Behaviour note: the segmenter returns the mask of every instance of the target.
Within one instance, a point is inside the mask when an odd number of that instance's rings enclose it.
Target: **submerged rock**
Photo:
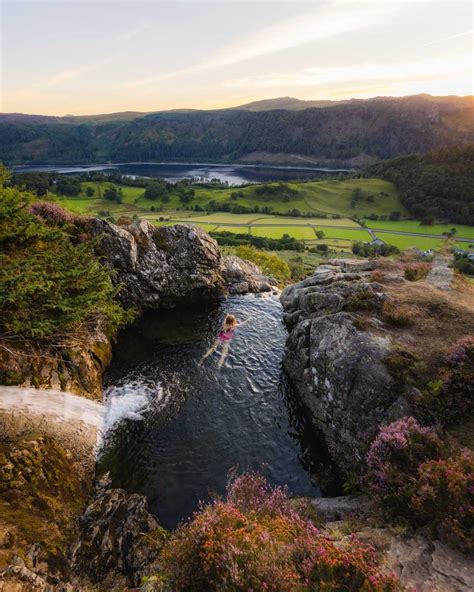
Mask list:
[[[281,296],[285,322],[290,332],[286,344],[284,355],[284,366],[299,395],[311,412],[311,419],[324,436],[333,460],[346,473],[356,473],[370,442],[381,425],[407,414],[409,406],[384,361],[390,352],[390,337],[358,329],[354,322],[357,317],[355,311],[363,310],[366,315],[382,307],[386,297],[380,284],[370,281],[369,272],[373,267],[373,262],[360,260],[336,260],[317,268],[314,275],[285,289]]]

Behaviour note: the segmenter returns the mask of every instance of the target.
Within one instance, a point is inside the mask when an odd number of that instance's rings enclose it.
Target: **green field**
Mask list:
[[[255,236],[273,238],[281,238],[285,233],[299,240],[306,240],[315,239],[315,235],[314,231],[311,227],[298,225],[300,226],[293,226],[289,227],[285,226],[270,227],[256,226],[251,226],[251,234]]]
[[[443,239],[439,239],[407,236],[384,233],[379,236],[387,243],[395,246],[402,250],[415,247],[421,250],[436,249],[440,248],[444,242]]]
[[[90,215],[109,215],[113,221],[123,215],[144,217],[158,225],[172,224],[181,221],[198,225],[207,231],[226,231],[239,234],[251,234],[259,237],[280,238],[285,234],[306,242],[309,247],[319,243],[324,243],[335,249],[349,250],[353,241],[371,241],[370,233],[349,217],[362,218],[372,213],[386,217],[393,211],[398,211],[403,217],[408,214],[399,200],[395,187],[390,183],[377,179],[349,179],[345,180],[327,180],[286,184],[299,192],[283,199],[274,195],[258,194],[256,185],[240,188],[213,188],[198,185],[194,187],[195,195],[185,209],[177,194],[171,192],[169,203],[144,199],[144,188],[121,186],[124,201],[120,204],[103,199],[104,191],[113,183],[105,182],[94,183],[90,182],[82,183],[82,191],[78,197],[54,197],[60,204],[73,212]],[[439,248],[443,243],[443,239],[427,238],[422,234],[441,234],[455,227],[457,237],[474,238],[474,227],[459,225],[439,224],[424,226],[413,220],[391,221],[365,220],[369,228],[417,233],[420,236],[406,236],[388,233],[378,233],[379,238],[402,249],[413,247],[422,249]],[[198,204],[205,209],[211,201],[255,208],[271,207],[274,212],[286,212],[296,208],[302,213],[315,213],[312,217],[300,216],[294,217],[260,213],[196,212],[191,209]],[[363,191],[354,208],[351,203],[355,187]],[[86,187],[94,187],[95,193],[93,197],[86,197]],[[316,239],[316,230],[323,230],[325,237],[321,240]],[[461,248],[468,248],[469,243],[458,243]],[[237,191],[237,199],[230,198]]]
[[[419,222],[414,220],[395,221],[381,221],[365,220],[367,227],[372,228],[376,228],[386,230],[409,232],[424,234],[436,234],[440,235],[444,232],[449,232],[452,228],[456,228],[456,236],[464,238],[474,238],[474,227],[472,226],[452,224],[443,224],[423,225]],[[381,234],[381,238],[383,239],[383,234]]]

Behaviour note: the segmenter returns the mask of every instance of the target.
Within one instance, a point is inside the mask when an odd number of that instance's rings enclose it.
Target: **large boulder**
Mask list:
[[[125,306],[132,306],[139,309],[167,307],[188,302],[222,297],[228,294],[269,291],[276,282],[262,275],[258,267],[247,261],[240,260],[236,257],[222,257],[215,240],[197,226],[181,224],[172,226],[156,227],[144,219],[124,226],[117,226],[101,219],[94,219],[89,223],[92,234],[101,236],[99,252],[111,269],[116,270],[115,281],[123,286],[119,297]]]
[[[382,424],[390,422],[410,412],[409,406],[385,363],[391,349],[390,335],[379,335],[366,330],[360,330],[354,322],[358,318],[353,309],[361,308],[366,315],[381,308],[386,298],[381,286],[368,278],[371,262],[361,261],[349,262],[345,260],[318,267],[314,275],[285,289],[281,296],[285,322],[289,330],[284,356],[284,366],[299,395],[310,411],[313,422],[325,438],[330,454],[343,473],[358,473],[368,446]]]
[[[101,235],[100,253],[111,268],[116,271],[115,280],[123,286],[119,297],[126,306],[132,306],[143,309],[175,305],[180,302],[209,298],[216,298],[226,293],[221,271],[221,258],[216,242],[197,226],[179,225],[167,227],[156,227],[144,219],[120,228],[103,220],[95,219],[91,222],[91,229],[94,235]]]

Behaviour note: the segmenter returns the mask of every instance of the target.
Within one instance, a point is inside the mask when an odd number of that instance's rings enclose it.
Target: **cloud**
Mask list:
[[[62,71],[52,76],[40,85],[45,87],[57,86],[69,81],[73,80],[98,69],[112,61],[112,57],[107,57],[93,63]]]
[[[127,43],[145,31],[151,29],[150,25],[145,24],[128,30],[118,35],[117,40],[120,43]]]
[[[376,81],[396,83],[418,80],[438,80],[464,76],[468,77],[472,63],[472,55],[466,54],[406,63],[387,63],[367,62],[344,67],[320,67],[308,68],[288,73],[276,73],[257,76],[230,79],[224,82],[225,88],[250,88],[257,89],[291,87],[320,87],[326,85],[354,83],[364,83]]]
[[[388,20],[396,8],[396,4],[382,5],[371,3],[364,3],[358,4],[335,1],[322,5],[314,5],[311,9],[292,18],[288,18],[266,27],[234,43],[229,44],[216,52],[213,57],[189,67],[164,74],[144,78],[124,83],[129,87],[135,87],[147,85],[208,70],[232,65],[300,46],[317,42],[383,23]]]
[[[432,41],[422,45],[422,47],[424,47],[440,43],[461,37],[465,36],[470,35],[472,36],[474,32],[474,29],[469,29],[471,30],[461,32],[448,36],[439,38],[439,39]]]

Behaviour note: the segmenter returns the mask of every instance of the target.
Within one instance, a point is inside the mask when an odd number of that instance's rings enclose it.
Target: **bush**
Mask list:
[[[392,301],[386,301],[383,306],[382,310],[383,318],[388,322],[393,325],[401,327],[413,325],[414,319],[414,310],[405,304],[399,304]]]
[[[429,263],[418,262],[409,264],[405,267],[404,274],[406,279],[410,281],[416,281],[425,278],[431,269],[431,265]]]
[[[431,460],[421,464],[418,470],[417,488],[411,499],[411,506],[418,525],[430,524],[433,530],[433,534],[453,546],[465,551],[474,551],[474,453],[465,449],[459,456],[445,460]]]
[[[109,270],[94,255],[95,242],[88,240],[76,245],[68,231],[68,226],[44,224],[41,219],[68,221],[69,216],[52,204],[34,206],[41,215],[33,215],[28,209],[31,203],[31,195],[15,188],[0,187],[0,333],[4,337],[41,338],[56,339],[77,331],[100,319],[109,327],[115,328],[131,316],[113,299],[118,290],[112,284]]]
[[[421,405],[425,412],[446,423],[454,421],[471,413],[474,402],[474,336],[467,336],[457,342],[448,353],[445,358],[445,365],[439,372],[437,378],[428,385],[421,398]]]
[[[36,201],[30,206],[29,211],[47,224],[54,225],[61,225],[73,223],[80,218],[66,211],[57,204],[53,202]]]
[[[328,535],[318,530],[313,523],[292,508],[285,488],[272,488],[260,474],[252,473],[238,477],[228,484],[227,501],[216,500],[206,505],[187,523],[178,527],[164,547],[162,553],[162,571],[160,579],[165,582],[165,590],[176,592],[227,591],[264,591],[283,592],[323,590],[329,592],[350,591],[387,592],[399,589],[394,577],[382,574],[377,568],[373,549],[362,544],[354,538],[335,544]]]
[[[254,262],[264,273],[272,276],[280,282],[285,282],[289,280],[291,276],[290,268],[286,262],[277,256],[277,255],[258,250],[251,246],[241,245],[236,250],[236,255],[244,259]]]
[[[376,495],[382,507],[390,518],[403,518],[412,523],[413,517],[410,501],[416,490],[418,469],[423,462],[434,459],[438,459],[446,455],[446,448],[433,428],[421,427],[413,417],[407,417],[381,428],[378,435],[370,447],[367,457],[367,483],[370,491]]]

